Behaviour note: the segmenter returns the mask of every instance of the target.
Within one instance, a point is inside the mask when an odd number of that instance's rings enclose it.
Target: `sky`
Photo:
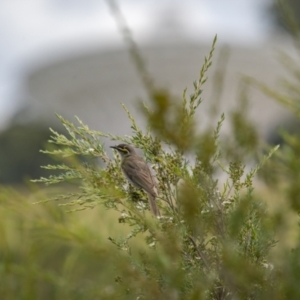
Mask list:
[[[30,68],[41,61],[91,49],[107,49],[123,46],[122,38],[111,15],[105,0],[0,0],[0,129],[9,119],[23,100],[23,80]],[[263,12],[263,8],[272,0],[137,0],[119,0],[118,3],[133,33],[136,40],[139,44],[149,44],[167,39],[176,39],[179,35],[190,41],[210,43],[217,32],[219,41],[231,44],[254,46],[265,40],[271,31],[271,21]]]

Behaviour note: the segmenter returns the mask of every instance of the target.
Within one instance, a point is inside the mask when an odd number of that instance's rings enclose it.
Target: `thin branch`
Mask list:
[[[149,96],[151,98],[155,90],[152,78],[147,69],[146,64],[139,50],[139,49],[132,36],[132,33],[127,23],[125,18],[115,0],[106,0],[107,3],[110,9],[111,13],[114,18],[120,32],[124,40],[128,47],[131,56],[138,73],[139,73],[140,77]]]
[[[199,257],[200,258],[201,258],[207,270],[211,270],[210,269],[209,265],[204,255],[197,245],[193,237],[191,236],[189,236],[189,238],[193,245]]]

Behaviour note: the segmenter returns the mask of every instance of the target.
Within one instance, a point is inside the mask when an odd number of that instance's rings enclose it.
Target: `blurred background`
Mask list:
[[[50,159],[38,152],[45,144],[49,136],[49,127],[59,128],[55,112],[73,121],[75,115],[93,129],[122,135],[130,133],[130,125],[120,103],[125,103],[141,123],[135,104],[138,100],[147,101],[146,94],[129,55],[125,44],[106,2],[101,0],[1,0],[0,6],[0,183],[13,184],[22,182],[28,178],[36,178],[44,174],[39,166],[47,164]],[[208,52],[214,36],[218,34],[217,48],[211,74],[217,71],[220,64],[226,63],[226,71],[220,111],[226,113],[237,105],[241,74],[251,76],[272,86],[277,84],[278,75],[283,73],[275,52],[280,49],[293,55],[292,43],[272,0],[197,0],[175,1],[119,0],[118,4],[132,31],[135,40],[141,49],[149,70],[158,85],[166,87],[175,95],[181,96],[185,87],[191,88],[197,78],[205,56]],[[261,138],[270,139],[275,127],[286,125],[290,117],[286,110],[254,89],[250,93],[250,116],[260,130]],[[199,114],[200,126],[207,121],[205,110],[214,94],[212,82],[208,80]],[[300,4],[297,0],[291,2],[295,12],[300,12]],[[227,48],[226,62],[222,61],[221,49]]]

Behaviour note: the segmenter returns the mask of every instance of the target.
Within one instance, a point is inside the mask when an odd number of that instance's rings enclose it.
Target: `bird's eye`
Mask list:
[[[127,153],[128,152],[127,148],[123,147],[122,147],[119,149],[123,152]]]

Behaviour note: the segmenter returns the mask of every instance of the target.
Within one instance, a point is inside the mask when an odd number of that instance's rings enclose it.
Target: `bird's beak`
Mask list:
[[[111,146],[109,147],[117,150],[118,149],[117,146]]]

